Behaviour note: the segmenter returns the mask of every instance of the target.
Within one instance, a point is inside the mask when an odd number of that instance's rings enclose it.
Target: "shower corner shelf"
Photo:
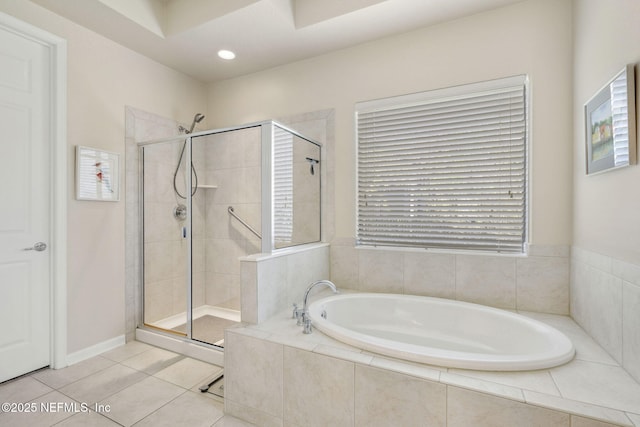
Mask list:
[[[217,185],[205,184],[200,184],[196,187],[198,188],[205,189],[217,189],[218,187]]]

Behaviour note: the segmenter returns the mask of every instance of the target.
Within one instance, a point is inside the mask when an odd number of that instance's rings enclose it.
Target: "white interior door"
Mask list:
[[[16,33],[0,28],[0,201],[0,336],[0,382],[50,364],[50,267],[51,251],[49,247],[51,210],[50,181],[51,122],[50,91],[51,87],[50,52],[46,46]]]

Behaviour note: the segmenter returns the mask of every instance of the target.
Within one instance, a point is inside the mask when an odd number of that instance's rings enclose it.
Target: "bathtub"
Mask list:
[[[344,343],[369,351],[405,360],[454,368],[499,371],[513,371],[543,369],[566,363],[572,359],[575,352],[572,342],[561,332],[541,322],[507,311],[465,302],[437,298],[391,294],[354,293],[335,295],[315,301],[309,307],[309,314],[314,328]]]

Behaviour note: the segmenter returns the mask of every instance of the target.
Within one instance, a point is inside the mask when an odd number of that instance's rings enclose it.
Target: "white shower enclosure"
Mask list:
[[[138,326],[160,333],[219,347],[224,347],[224,328],[241,321],[240,274],[240,259],[252,254],[273,252],[286,247],[320,241],[321,183],[319,166],[321,149],[319,144],[274,121],[267,121],[235,127],[185,134],[166,139],[139,143],[140,174],[141,251],[142,315]]]

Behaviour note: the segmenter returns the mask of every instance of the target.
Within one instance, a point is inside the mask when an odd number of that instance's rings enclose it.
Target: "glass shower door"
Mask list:
[[[273,236],[269,229],[271,204],[262,192],[273,185],[285,188],[282,204],[275,213],[277,217],[284,216],[285,236],[276,233],[279,248],[319,240],[319,221],[309,217],[319,217],[319,148],[314,145],[310,149],[304,148],[297,135],[284,135],[285,150],[272,149],[273,124],[266,122],[242,127],[181,135],[172,140],[144,142],[140,144],[143,247],[143,319],[146,326],[219,347],[224,347],[224,330],[241,320],[241,257],[272,250]],[[270,165],[263,171],[265,159],[278,158],[278,176],[272,181],[273,170]],[[307,198],[314,198],[314,204],[307,203]],[[296,185],[300,192],[292,191]]]
[[[260,127],[248,127],[193,137],[192,149],[194,166],[198,177],[197,189],[192,199],[192,339],[222,347],[224,343],[224,329],[240,321],[240,257],[261,252],[261,242],[259,237],[250,231],[231,214],[230,210],[253,228],[259,236],[261,228],[261,137]]]
[[[184,166],[186,158],[185,139],[146,145],[141,147],[142,174],[141,172],[143,229],[143,310],[144,322],[146,326],[183,336],[187,335],[187,259],[188,254],[187,219],[185,192],[185,179]],[[180,170],[175,174],[180,157],[182,157]]]

